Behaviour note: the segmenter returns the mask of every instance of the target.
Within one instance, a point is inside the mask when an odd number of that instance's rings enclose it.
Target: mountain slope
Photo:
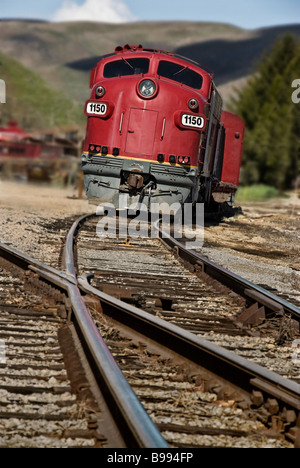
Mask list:
[[[82,107],[89,94],[89,72],[101,55],[112,52],[117,45],[132,44],[142,44],[146,47],[159,48],[175,52],[196,60],[214,71],[216,84],[220,86],[222,97],[231,95],[235,82],[239,87],[253,71],[253,63],[258,62],[264,50],[281,35],[290,32],[300,37],[300,25],[292,25],[254,30],[244,30],[229,24],[192,22],[141,22],[120,24],[116,25],[90,22],[51,23],[34,21],[0,21],[0,50],[40,75],[55,89],[59,90],[72,101],[76,100]],[[71,108],[69,103],[66,107]]]
[[[90,59],[92,66],[101,55],[112,52],[117,45],[133,44],[142,44],[146,47],[159,48],[171,51],[175,48],[210,38],[225,38],[244,34],[243,30],[234,26],[223,24],[183,22],[155,22],[147,23],[141,22],[117,25],[88,22],[51,23],[34,21],[0,21],[0,51],[18,60],[24,65],[39,73],[54,86],[71,98],[75,97],[81,103],[88,97],[89,89],[89,81]],[[86,61],[87,66],[82,69],[72,65],[79,61]]]
[[[81,124],[83,120],[81,109],[77,102],[73,101],[66,97],[60,91],[50,88],[48,83],[36,73],[33,72],[15,60],[0,52],[0,76],[6,83],[6,104],[1,104],[0,111],[1,120],[5,124],[9,119],[18,120],[19,124],[28,130],[58,126],[77,124]]]
[[[190,58],[206,66],[214,71],[216,84],[218,85],[227,83],[229,81],[242,78],[250,74],[253,70],[254,65],[260,61],[264,52],[269,49],[279,36],[282,36],[288,32],[300,38],[300,25],[291,25],[289,26],[267,28],[256,30],[252,36],[244,39],[215,39],[184,46],[176,48],[176,52],[182,55]]]

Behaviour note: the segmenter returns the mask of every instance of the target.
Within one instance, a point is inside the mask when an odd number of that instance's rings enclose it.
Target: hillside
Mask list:
[[[64,96],[64,94],[50,87],[48,83],[38,74],[33,72],[15,60],[0,52],[0,76],[6,83],[6,105],[1,104],[0,122],[4,124],[10,119],[17,120],[19,124],[28,130],[58,126],[81,125],[83,122],[82,112],[78,103]]]
[[[30,21],[0,21],[0,51],[18,60],[27,67],[39,73],[56,87],[70,97],[82,102],[88,97],[89,71],[100,56],[114,50],[117,45],[132,44],[142,44],[146,47],[161,48],[167,50],[171,50],[211,38],[223,38],[243,36],[243,31],[233,26],[224,24],[177,22],[130,23],[117,25],[87,22],[53,23]],[[81,63],[85,64],[82,69]]]
[[[43,100],[45,104],[47,95],[50,101],[57,102],[51,108],[58,108],[62,119],[71,118],[78,122],[77,108],[67,100],[63,105],[63,97],[56,94],[56,99],[46,93],[41,99],[42,88],[47,87],[49,93],[59,90],[73,102],[77,101],[81,107],[89,94],[89,72],[100,56],[114,50],[117,45],[132,44],[142,44],[146,47],[159,48],[176,52],[196,60],[214,71],[216,84],[220,86],[220,90],[225,101],[231,95],[234,85],[245,81],[253,69],[253,63],[259,60],[264,50],[271,45],[277,37],[289,31],[300,37],[300,25],[293,25],[255,30],[244,30],[231,25],[219,23],[184,22],[140,22],[115,25],[89,22],[59,23],[51,23],[35,21],[0,21],[0,44],[1,58],[0,78],[8,80],[8,95],[16,101],[20,102],[20,98],[30,100],[37,114]],[[17,68],[17,62],[7,62],[8,56],[14,59],[45,80],[42,85],[41,79],[32,88],[34,92],[29,92],[30,98],[23,91],[24,79],[28,87],[30,80],[33,84],[37,78],[25,79],[26,71],[13,72],[14,80],[7,74],[8,63]],[[21,80],[18,85],[16,79],[17,75]],[[45,107],[45,115],[50,110]],[[7,106],[12,105],[11,101]]]
[[[254,65],[259,62],[264,51],[269,49],[279,36],[282,36],[288,32],[300,37],[300,24],[298,25],[292,25],[288,26],[267,28],[254,31],[250,36],[245,38],[217,39],[209,40],[175,48],[176,52],[203,64],[214,71],[216,84],[221,85],[233,80],[242,78],[250,74],[253,70]]]

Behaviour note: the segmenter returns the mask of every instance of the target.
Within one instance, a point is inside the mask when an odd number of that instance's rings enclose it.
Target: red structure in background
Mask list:
[[[36,179],[46,181],[60,179],[64,181],[75,180],[79,171],[79,151],[81,150],[82,140],[78,135],[78,129],[70,128],[63,133],[61,129],[53,129],[49,131],[41,131],[27,132],[22,128],[19,127],[17,121],[10,121],[6,127],[0,127],[0,171],[3,178],[20,178],[27,180]]]
[[[37,158],[46,159],[56,159],[63,156],[63,146],[52,144],[48,144],[44,141],[35,141],[34,134],[26,133],[23,129],[19,127],[16,121],[10,121],[7,127],[0,127],[0,158],[26,158],[33,159]]]

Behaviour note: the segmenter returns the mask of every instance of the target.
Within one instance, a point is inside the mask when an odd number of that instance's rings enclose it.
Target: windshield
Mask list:
[[[202,87],[203,79],[201,75],[192,70],[186,66],[180,65],[176,63],[168,61],[160,61],[158,69],[158,75],[167,78],[195,89],[199,89]]]
[[[146,74],[149,69],[149,59],[141,58],[132,58],[126,59],[122,58],[121,60],[111,62],[106,64],[104,68],[104,78],[111,78],[119,76],[133,75],[138,74]]]

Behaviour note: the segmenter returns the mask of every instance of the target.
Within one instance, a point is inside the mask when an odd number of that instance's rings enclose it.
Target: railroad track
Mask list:
[[[107,335],[101,324],[109,316],[114,322],[108,322],[108,336],[116,334],[116,340],[122,342],[124,333],[121,327],[125,325],[127,338],[130,328],[140,332],[159,343],[164,343],[167,348],[188,359],[187,369],[193,361],[199,363],[208,362],[218,370],[213,378],[194,370],[185,381],[182,372],[166,370],[161,373],[183,381],[194,389],[215,389],[213,396],[221,405],[231,405],[240,410],[244,407],[258,413],[256,420],[265,424],[261,432],[265,435],[288,434],[288,439],[295,443],[298,434],[297,421],[299,406],[299,368],[291,362],[291,348],[290,343],[278,351],[275,343],[283,343],[299,336],[299,309],[254,285],[207,261],[196,254],[186,251],[181,244],[166,236],[164,240],[170,247],[167,251],[158,239],[135,239],[128,242],[117,239],[98,239],[96,233],[97,220],[83,218],[73,229],[73,234],[79,230],[76,243],[77,265],[80,275],[79,284],[85,292],[99,298],[100,303],[90,305],[102,334]],[[186,429],[177,424],[170,423],[168,427],[171,431],[164,435],[170,444],[182,443],[183,435],[197,434],[198,443],[189,441],[193,446],[216,445],[224,443],[223,437],[228,436],[226,423],[215,423],[221,430],[215,439],[212,435],[214,428],[210,426],[207,431],[197,428],[197,422],[191,420]],[[128,361],[123,354],[125,346],[115,345],[123,350],[118,362],[125,373],[132,373],[128,368]],[[152,394],[153,404],[149,412],[160,428],[165,427],[155,412],[155,400]],[[140,349],[139,342],[144,343],[143,336],[129,338],[135,353]],[[139,385],[146,387],[149,383],[141,383],[143,372],[138,372],[130,381],[134,388],[134,379],[138,377]],[[164,355],[160,345],[158,352],[152,342],[155,357]],[[237,443],[239,437],[229,436],[231,441],[224,444]],[[240,418],[240,422],[254,418],[252,414]],[[160,390],[171,385],[162,381],[159,386]],[[143,399],[138,388],[143,404],[147,408],[148,396]],[[232,391],[223,390],[225,380]],[[215,384],[216,374],[224,382]],[[209,442],[202,440],[208,435],[214,439]],[[166,413],[164,419],[174,420],[172,416]],[[241,433],[258,432],[252,428]],[[114,349],[113,341],[108,337],[109,345]],[[182,416],[182,420],[188,421],[188,413]],[[150,372],[154,381],[160,377]],[[237,398],[230,399],[236,392]],[[206,365],[206,372],[212,370]]]
[[[96,445],[91,433],[88,429],[89,422],[86,410],[92,411],[96,408],[88,400],[80,407],[70,382],[60,346],[60,339],[67,339],[64,327],[66,321],[63,317],[60,293],[38,282],[36,278],[1,257],[0,262],[0,335],[3,353],[0,368],[1,381],[0,400],[0,447],[46,447],[85,446]]]
[[[213,267],[197,256],[192,260],[181,244],[174,244],[172,238],[166,239],[170,247],[166,250],[159,239],[128,242],[100,241],[95,234],[95,221],[90,217],[82,217],[72,226],[64,254],[64,273],[46,266],[2,245],[0,251],[3,262],[23,271],[40,293],[42,285],[52,299],[46,304],[49,312],[54,313],[61,353],[71,356],[64,365],[76,409],[89,401],[89,410],[84,415],[81,429],[73,429],[74,445],[88,441],[88,445],[110,447],[200,447],[204,446],[253,447],[267,446],[288,447],[299,444],[299,384],[296,376],[288,369],[281,375],[245,358],[230,351],[233,339],[244,340],[242,350],[250,347],[249,342],[265,332],[263,325],[267,318],[272,325],[268,339],[289,340],[288,332],[297,334],[296,325],[299,311],[284,301],[277,302],[275,297],[262,298],[263,290],[257,290],[249,283],[241,287],[241,278],[236,278],[234,289],[227,279],[222,282],[220,273],[212,273]],[[61,443],[68,431],[49,436],[53,445]],[[228,338],[227,349],[216,344],[225,330]],[[69,354],[74,338],[80,355]],[[283,323],[288,316],[289,325],[283,328],[280,337],[280,327]],[[74,265],[73,252],[76,243],[77,260]],[[75,362],[82,363],[77,371],[72,368]],[[4,444],[15,443],[9,435]],[[241,320],[246,311],[251,320]],[[27,433],[28,445],[33,438]],[[104,395],[100,393],[99,386],[104,389]],[[2,370],[7,371],[7,360]]]
[[[0,294],[1,383],[0,388],[0,447],[168,447],[116,365],[90,317],[77,287],[75,278],[43,264],[5,245],[0,244],[1,285]]]
[[[118,238],[99,239],[96,234],[97,219],[83,225],[77,240],[77,253],[79,275],[93,275],[90,281],[92,286],[125,302],[170,322],[190,332],[230,349],[240,349],[240,354],[252,358],[257,362],[266,366],[299,383],[299,369],[291,362],[285,364],[286,359],[291,355],[290,340],[299,338],[299,327],[300,317],[298,308],[203,258],[195,253],[185,250],[183,245],[165,234],[163,242],[159,239],[132,239],[128,244]],[[276,364],[276,345],[288,344],[278,349],[278,360]],[[265,354],[270,353],[269,363]]]

